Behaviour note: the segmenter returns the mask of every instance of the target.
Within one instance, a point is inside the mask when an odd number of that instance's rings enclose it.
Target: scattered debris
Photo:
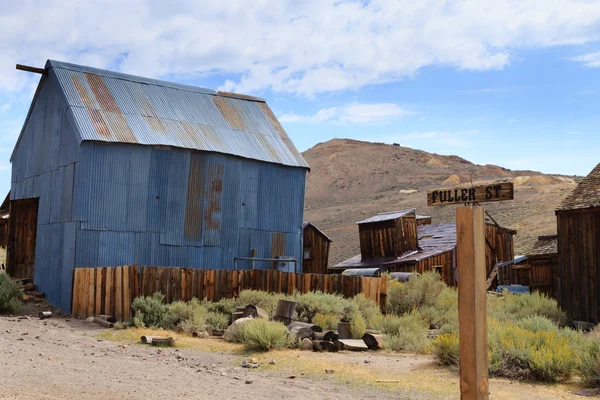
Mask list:
[[[251,380],[245,380],[245,384],[251,384],[254,382]]]
[[[305,351],[309,350],[313,350],[313,342],[308,338],[303,338],[300,345],[300,349]]]
[[[113,328],[114,324],[112,324],[114,323],[109,321],[109,318],[113,318],[112,317],[104,315],[100,315],[102,316],[95,317],[93,321],[95,323],[104,327],[109,328]]]
[[[329,374],[333,374],[334,372],[334,370],[329,369],[325,369],[325,373]]]
[[[146,336],[141,336],[140,340],[142,344],[150,344],[156,346],[164,346],[173,347],[175,343],[174,338],[172,337],[147,336]],[[127,347],[124,344],[123,348]]]
[[[344,345],[344,349],[354,351],[361,351],[366,350],[369,348],[368,347],[362,339],[340,339],[339,341]]]
[[[41,320],[53,317],[52,316],[52,312],[50,311],[43,311],[39,313],[39,316],[40,320]]]
[[[241,364],[241,367],[244,368],[256,368],[260,367],[260,365],[257,361],[256,359],[250,359],[250,361],[246,359],[244,359]]]

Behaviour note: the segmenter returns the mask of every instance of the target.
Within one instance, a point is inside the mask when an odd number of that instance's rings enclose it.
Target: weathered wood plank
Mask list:
[[[123,321],[123,275],[122,271],[123,267],[121,266],[115,267],[115,315],[114,315],[117,321]]]
[[[454,204],[473,203],[479,203],[499,201],[512,200],[514,197],[514,186],[512,182],[505,182],[501,183],[496,183],[488,185],[481,185],[466,187],[462,187],[431,189],[427,191],[427,206],[437,206]]]

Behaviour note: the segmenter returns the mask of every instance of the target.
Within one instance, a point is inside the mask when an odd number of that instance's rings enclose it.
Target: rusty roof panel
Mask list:
[[[48,61],[47,68],[53,68],[72,112],[81,140],[132,143],[147,145],[162,145],[228,154],[250,159],[296,167],[308,168],[308,165],[268,106],[260,99],[249,96],[227,93],[218,94],[214,91],[75,65],[53,61]]]

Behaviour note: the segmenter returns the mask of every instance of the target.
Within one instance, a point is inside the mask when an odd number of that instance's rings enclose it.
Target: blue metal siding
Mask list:
[[[208,269],[234,269],[233,257],[247,257],[255,247],[260,257],[271,257],[273,231],[286,233],[286,253],[300,260],[305,169],[292,168],[217,154],[170,148],[161,148],[122,144],[112,144],[83,142],[79,167],[81,179],[77,181],[76,192],[86,193],[75,197],[83,199],[78,216],[81,220],[81,232],[101,231],[100,238],[84,235],[77,243],[77,266],[140,264],[177,266]],[[186,236],[186,224],[199,227],[197,238]],[[203,166],[193,173],[200,176],[190,179],[190,169],[199,163]],[[79,252],[92,255],[79,257]]]
[[[76,223],[73,217],[72,208],[74,180],[76,165],[79,155],[79,144],[72,126],[64,116],[67,106],[54,75],[51,71],[42,81],[39,91],[12,156],[12,170],[11,199],[39,198],[34,275],[34,279],[41,291],[45,292],[48,300],[65,312],[70,312],[72,273],[75,263]]]

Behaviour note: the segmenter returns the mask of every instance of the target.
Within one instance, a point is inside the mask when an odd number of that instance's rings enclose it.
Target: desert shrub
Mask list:
[[[515,322],[515,325],[519,328],[534,332],[557,332],[558,328],[554,322],[545,317],[539,316],[532,316],[525,318],[521,319]]]
[[[313,318],[312,323],[321,327],[325,330],[337,330],[337,325],[339,321],[339,317],[336,315],[317,313]]]
[[[19,311],[21,305],[20,300],[20,286],[11,281],[8,274],[2,273],[4,274],[0,274],[0,312],[6,312],[15,313]]]
[[[600,341],[597,337],[592,337],[586,342],[585,351],[580,352],[578,359],[579,374],[584,385],[590,387],[600,387]]]
[[[513,379],[531,379],[546,382],[558,382],[566,380],[574,373],[576,366],[576,361],[572,354],[576,351],[575,345],[569,336],[560,334],[559,330],[549,331],[539,331],[535,332],[521,328],[514,323],[509,321],[500,322],[491,320],[489,324],[488,333],[489,357],[489,369],[490,375],[502,376]]]
[[[378,318],[381,316],[380,306],[374,301],[365,297],[363,293],[358,293],[352,300],[357,306],[367,326],[373,328],[377,323]]]
[[[500,321],[514,321],[534,316],[546,317],[557,325],[562,326],[566,323],[566,315],[558,306],[556,300],[550,298],[538,292],[521,294],[510,294],[505,290],[503,297],[493,296],[489,296],[487,300],[488,306],[488,315],[494,319]]]
[[[414,276],[408,281],[404,283],[393,280],[389,282],[387,301],[387,311],[392,314],[401,315],[414,309],[426,306],[433,306],[446,287],[444,283],[436,272],[427,272],[419,276]]]
[[[279,297],[272,294],[264,291],[252,290],[242,290],[239,294],[235,301],[235,305],[240,306],[246,306],[250,304],[254,305],[264,310],[271,316],[273,315],[276,310],[277,305]]]
[[[281,323],[257,318],[240,325],[237,331],[237,341],[243,343],[248,350],[268,351],[272,349],[279,349],[287,347],[291,343],[287,328]]]
[[[230,316],[235,310],[235,300],[223,298],[217,302],[204,301],[203,304],[209,312],[225,314]]]
[[[350,316],[350,332],[353,338],[358,339],[362,338],[366,331],[366,324],[364,318],[360,312],[356,312]]]
[[[457,366],[459,358],[459,335],[455,332],[440,335],[434,338],[431,343],[431,351],[435,359],[442,365]]]
[[[404,314],[401,317],[388,315],[381,319],[379,329],[386,334],[385,348],[394,351],[405,352],[424,353],[429,342],[427,335],[428,322],[423,316],[416,311]]]
[[[185,302],[181,301],[176,301],[168,305],[167,312],[163,318],[159,326],[165,329],[173,329],[175,328],[184,321],[189,319],[193,316],[194,312],[194,305],[190,303]]]
[[[163,320],[167,314],[169,306],[163,303],[164,297],[165,296],[158,292],[150,296],[144,296],[136,297],[133,302],[133,307],[136,315],[140,314],[139,318],[141,318],[144,326],[149,327],[161,327]]]
[[[336,294],[325,294],[321,292],[310,292],[308,293],[295,293],[292,298],[296,303],[296,313],[300,321],[312,323],[314,317],[317,313],[335,315],[341,320],[346,321],[350,321],[352,315],[359,310],[357,303],[344,298],[340,295]]]
[[[213,312],[207,312],[205,322],[207,328],[209,328],[212,330],[222,330],[226,329],[229,325],[230,319],[229,315]]]

